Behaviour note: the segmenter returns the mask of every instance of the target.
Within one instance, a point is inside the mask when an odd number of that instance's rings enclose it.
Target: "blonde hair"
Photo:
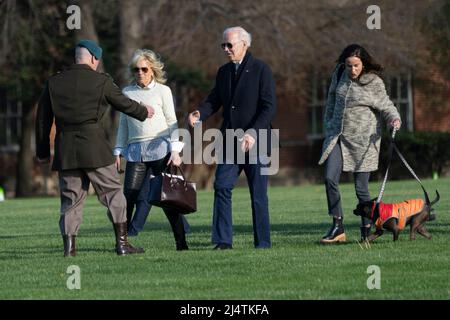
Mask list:
[[[145,59],[148,63],[153,72],[155,81],[162,84],[166,83],[167,80],[166,73],[163,69],[165,64],[160,61],[160,56],[151,50],[147,49],[139,49],[134,52],[132,57],[128,65],[128,69],[131,82],[135,82],[133,68],[135,68],[137,64],[140,59]]]

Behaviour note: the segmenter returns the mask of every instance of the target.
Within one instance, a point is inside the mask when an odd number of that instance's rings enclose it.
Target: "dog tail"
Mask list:
[[[437,195],[435,199],[429,204],[430,208],[432,206],[440,200],[440,195],[436,189],[436,195]],[[429,200],[427,197],[428,201],[429,201]]]
[[[429,212],[428,221],[432,221],[436,219],[436,214],[430,212],[434,211],[435,210],[431,207],[440,200],[440,196],[437,190],[436,191],[436,197],[433,201],[426,205],[429,207]]]
[[[421,185],[422,188],[424,193],[425,201],[426,205],[429,207],[431,207],[432,203],[431,205],[430,200],[427,192],[423,186]]]

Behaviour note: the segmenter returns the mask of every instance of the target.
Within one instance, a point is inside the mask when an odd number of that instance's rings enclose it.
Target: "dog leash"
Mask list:
[[[394,142],[393,147],[399,157],[402,161],[403,163],[413,176],[418,182],[424,192],[426,198],[426,202],[429,203],[430,203],[430,201],[427,193],[421,181],[415,173],[414,171],[408,163],[395,144]]]
[[[397,130],[398,129],[393,128],[391,139],[391,142],[389,147],[388,156],[388,165],[385,174],[383,182],[378,196],[376,201],[376,205],[375,208],[378,208],[380,202],[382,198],[385,188],[391,163],[394,147],[395,145],[394,140]]]
[[[391,143],[389,149],[389,155],[388,164],[383,182],[376,203],[376,207],[378,207],[385,189],[385,187],[387,180],[389,170],[391,163],[393,152],[394,151],[395,151],[405,166],[410,172],[416,180],[417,180],[421,187],[424,192],[427,202],[429,204],[429,200],[428,195],[421,181],[415,173],[404,157],[401,153],[396,145],[394,139],[397,131],[394,127],[391,138]]]

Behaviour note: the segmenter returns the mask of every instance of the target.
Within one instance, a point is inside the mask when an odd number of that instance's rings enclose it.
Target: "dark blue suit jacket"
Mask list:
[[[215,85],[211,92],[199,107],[200,115],[200,120],[203,121],[216,112],[222,107],[223,122],[220,130],[225,133],[225,129],[255,129],[257,133],[261,129],[268,129],[268,150],[270,154],[270,134],[271,122],[275,115],[276,111],[276,106],[275,85],[272,73],[268,65],[252,56],[250,52],[247,52],[238,70],[238,73],[235,79],[235,67],[234,63],[230,62],[220,67],[217,74]]]

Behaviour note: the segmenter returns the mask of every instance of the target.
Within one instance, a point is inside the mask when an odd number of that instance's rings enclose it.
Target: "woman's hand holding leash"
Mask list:
[[[401,126],[401,122],[400,119],[397,119],[393,120],[390,124],[393,129],[397,131],[398,130],[399,130]]]

